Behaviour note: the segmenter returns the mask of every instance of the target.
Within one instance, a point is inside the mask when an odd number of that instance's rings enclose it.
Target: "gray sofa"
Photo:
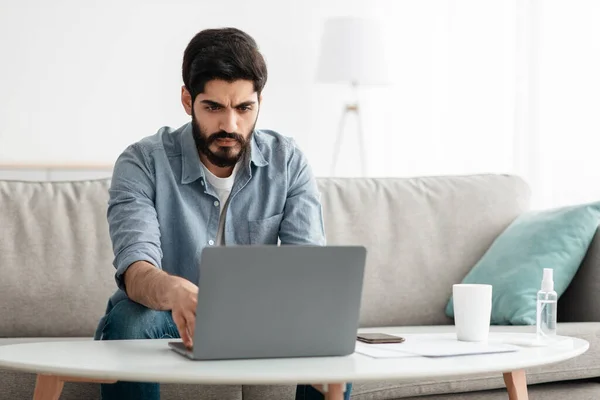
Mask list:
[[[319,179],[329,244],[361,244],[369,249],[361,315],[361,327],[398,326],[401,332],[452,330],[452,321],[445,316],[444,309],[454,283],[460,282],[497,236],[515,217],[527,209],[530,195],[528,186],[519,177],[500,175],[477,175],[405,179]],[[108,180],[73,182],[30,182],[0,181],[0,345],[30,341],[74,339],[90,340],[108,298],[116,286],[113,278],[112,255],[106,220]],[[600,384],[594,379],[600,376],[600,303],[596,302],[600,281],[600,240],[596,237],[576,277],[560,301],[560,333],[589,340],[591,347],[586,354],[570,361],[527,372],[531,399],[600,399]],[[353,399],[507,399],[501,375],[448,380],[405,383],[392,382],[355,383]],[[226,400],[293,399],[293,387],[162,385],[163,399],[211,399]],[[0,370],[0,399],[31,399],[35,376],[28,374]],[[61,399],[99,399],[99,387],[94,384],[66,383]],[[493,327],[505,331],[531,331],[532,327]]]

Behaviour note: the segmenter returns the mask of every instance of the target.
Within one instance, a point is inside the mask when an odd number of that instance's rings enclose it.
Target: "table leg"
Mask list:
[[[345,384],[336,383],[336,384],[312,385],[314,387],[323,394],[326,400],[344,400],[344,394],[346,386]]]
[[[528,394],[526,378],[526,374],[524,370],[517,370],[519,371],[514,371],[503,374],[505,382],[509,396],[509,400],[528,400]]]
[[[115,383],[115,380],[105,380],[89,378],[70,377],[39,374],[37,377],[33,400],[58,400],[61,394],[65,382],[75,382],[98,383]]]
[[[58,376],[48,375],[37,375],[35,389],[34,393],[33,400],[58,400],[63,389],[64,383]]]

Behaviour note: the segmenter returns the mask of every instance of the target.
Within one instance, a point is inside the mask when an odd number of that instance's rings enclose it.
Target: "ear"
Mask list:
[[[190,93],[184,85],[181,89],[181,101],[183,106],[186,113],[191,116],[192,114],[192,97]]]
[[[259,105],[262,103],[263,97],[262,93],[261,93],[258,98],[258,101]]]

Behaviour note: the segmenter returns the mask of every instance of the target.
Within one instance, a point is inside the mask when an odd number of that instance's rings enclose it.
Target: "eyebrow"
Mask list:
[[[217,102],[209,100],[202,100],[201,103],[203,103],[213,107],[218,107],[225,108],[225,106]],[[241,103],[234,106],[234,108],[244,107],[252,105],[256,103],[256,101],[246,101]]]

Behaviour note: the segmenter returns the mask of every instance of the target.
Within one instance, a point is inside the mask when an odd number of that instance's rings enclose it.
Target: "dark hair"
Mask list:
[[[196,96],[204,91],[205,84],[209,81],[215,79],[220,79],[230,82],[237,80],[249,80],[253,82],[255,91],[260,95],[267,80],[267,70],[265,61],[258,49],[256,42],[250,35],[236,28],[223,28],[221,29],[209,29],[201,31],[195,35],[186,48],[184,54],[182,68],[182,75],[184,84],[194,100]]]

